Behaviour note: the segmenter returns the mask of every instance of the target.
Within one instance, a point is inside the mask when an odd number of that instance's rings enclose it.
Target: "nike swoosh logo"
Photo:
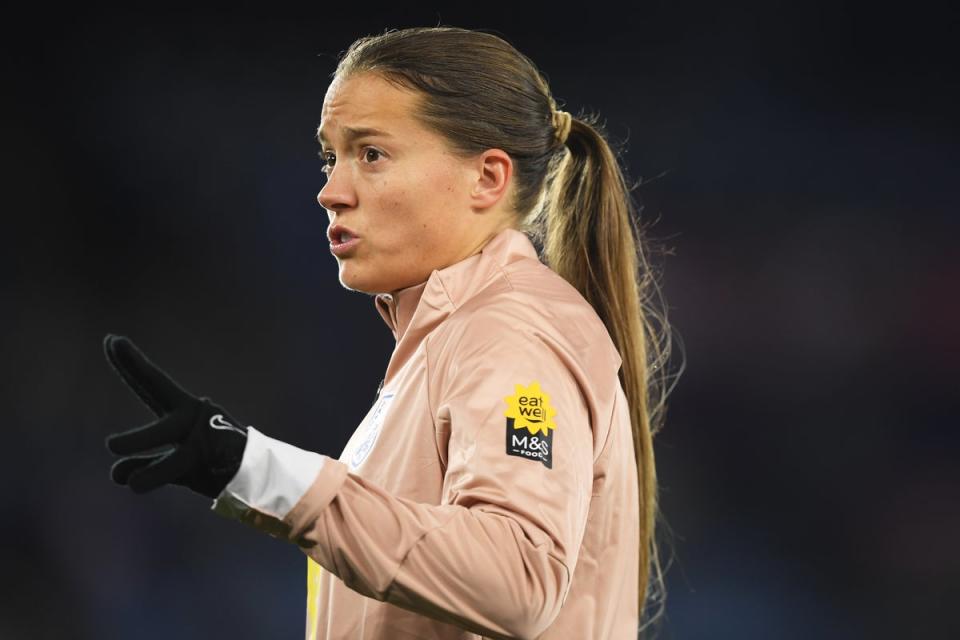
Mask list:
[[[215,429],[226,430],[233,430],[245,436],[247,435],[244,431],[226,421],[221,414],[216,414],[209,419],[209,426]]]

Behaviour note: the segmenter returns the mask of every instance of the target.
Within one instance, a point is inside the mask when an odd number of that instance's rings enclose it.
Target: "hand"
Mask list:
[[[144,356],[132,342],[125,337],[108,334],[103,343],[107,359],[127,384],[159,419],[147,425],[108,436],[105,442],[108,450],[117,455],[129,455],[113,463],[110,476],[116,484],[127,485],[138,495],[168,483],[184,486],[210,498],[216,498],[239,470],[247,440],[247,429],[220,407],[205,397],[198,398],[187,392]],[[169,447],[163,451],[147,453],[147,450],[163,446]]]

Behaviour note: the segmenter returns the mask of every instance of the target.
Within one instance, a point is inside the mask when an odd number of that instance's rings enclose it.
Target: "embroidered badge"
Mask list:
[[[396,394],[392,392],[383,394],[371,410],[368,421],[357,430],[347,446],[353,448],[347,459],[349,469],[354,472],[366,459],[373,447],[380,433],[389,408]]]
[[[506,454],[540,461],[548,468],[552,468],[553,430],[557,429],[554,417],[557,412],[550,404],[549,395],[542,391],[538,381],[533,381],[526,387],[516,383],[514,395],[505,397],[504,401],[508,406],[506,413]]]

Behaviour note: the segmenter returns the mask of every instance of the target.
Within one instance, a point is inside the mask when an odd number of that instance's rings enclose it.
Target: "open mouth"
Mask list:
[[[333,227],[330,231],[329,235],[330,239],[330,249],[333,254],[339,257],[344,256],[353,251],[354,246],[361,240],[352,233],[344,228]]]
[[[328,231],[328,235],[331,245],[336,245],[345,244],[357,239],[357,236],[349,229],[343,226],[335,224]]]

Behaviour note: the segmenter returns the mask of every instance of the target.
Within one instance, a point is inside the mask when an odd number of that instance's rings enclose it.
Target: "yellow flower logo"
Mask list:
[[[548,436],[551,429],[556,429],[556,424],[554,420],[557,410],[550,406],[549,395],[543,392],[538,381],[533,381],[526,387],[520,384],[515,385],[515,394],[504,398],[508,406],[504,415],[514,420],[513,429],[520,429],[526,428],[532,435],[542,431],[544,436]]]

